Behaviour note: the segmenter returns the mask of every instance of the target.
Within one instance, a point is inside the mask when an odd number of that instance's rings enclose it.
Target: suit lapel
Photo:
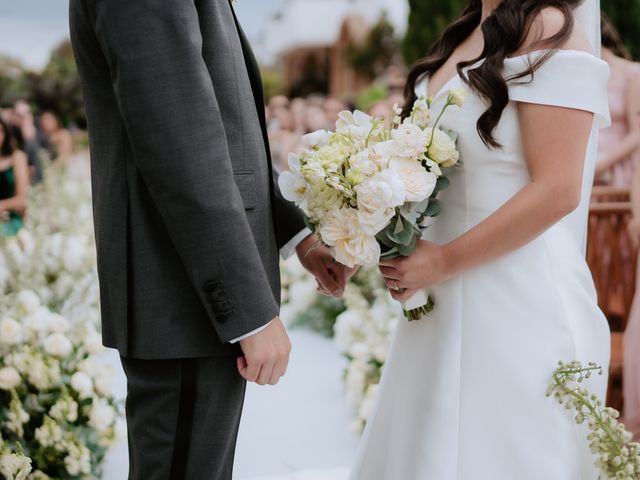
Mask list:
[[[239,23],[231,2],[230,3],[232,12],[241,43],[244,58],[258,114],[263,133],[266,137],[266,126],[264,96],[261,76],[258,64],[250,45]]]

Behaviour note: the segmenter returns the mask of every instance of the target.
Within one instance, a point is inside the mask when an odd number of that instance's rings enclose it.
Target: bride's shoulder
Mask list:
[[[549,47],[555,42],[557,35],[561,34],[566,27],[566,19],[564,14],[559,8],[553,7],[547,7],[542,9],[532,23],[529,31],[522,45],[516,55],[525,54],[537,50],[542,50]],[[564,50],[583,51],[589,53],[594,53],[583,26],[575,21],[572,30],[560,48]]]

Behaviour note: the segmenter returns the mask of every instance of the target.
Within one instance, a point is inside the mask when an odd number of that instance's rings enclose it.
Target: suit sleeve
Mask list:
[[[86,12],[110,69],[112,85],[135,161],[170,234],[172,240],[221,340],[225,342],[261,327],[277,316],[279,310],[246,216],[241,196],[235,181],[224,128],[212,80],[202,56],[202,38],[197,10],[193,0],[108,0],[87,3],[93,7]],[[226,44],[220,46],[222,56]]]

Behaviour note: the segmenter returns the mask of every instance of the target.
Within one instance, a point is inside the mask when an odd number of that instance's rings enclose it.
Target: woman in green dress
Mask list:
[[[29,178],[28,163],[26,155],[15,147],[12,135],[4,122],[0,119],[0,235],[5,236],[15,235],[22,227],[27,205],[27,195],[29,184]]]

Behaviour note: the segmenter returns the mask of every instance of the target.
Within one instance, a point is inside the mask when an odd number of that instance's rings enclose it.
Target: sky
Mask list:
[[[68,21],[67,16],[68,0],[0,0],[0,54],[17,58],[30,68],[39,69],[45,65],[52,49],[63,40],[68,37]],[[238,0],[235,6],[239,18],[249,36],[254,38],[260,30],[262,22],[276,11],[281,4],[283,0]]]

